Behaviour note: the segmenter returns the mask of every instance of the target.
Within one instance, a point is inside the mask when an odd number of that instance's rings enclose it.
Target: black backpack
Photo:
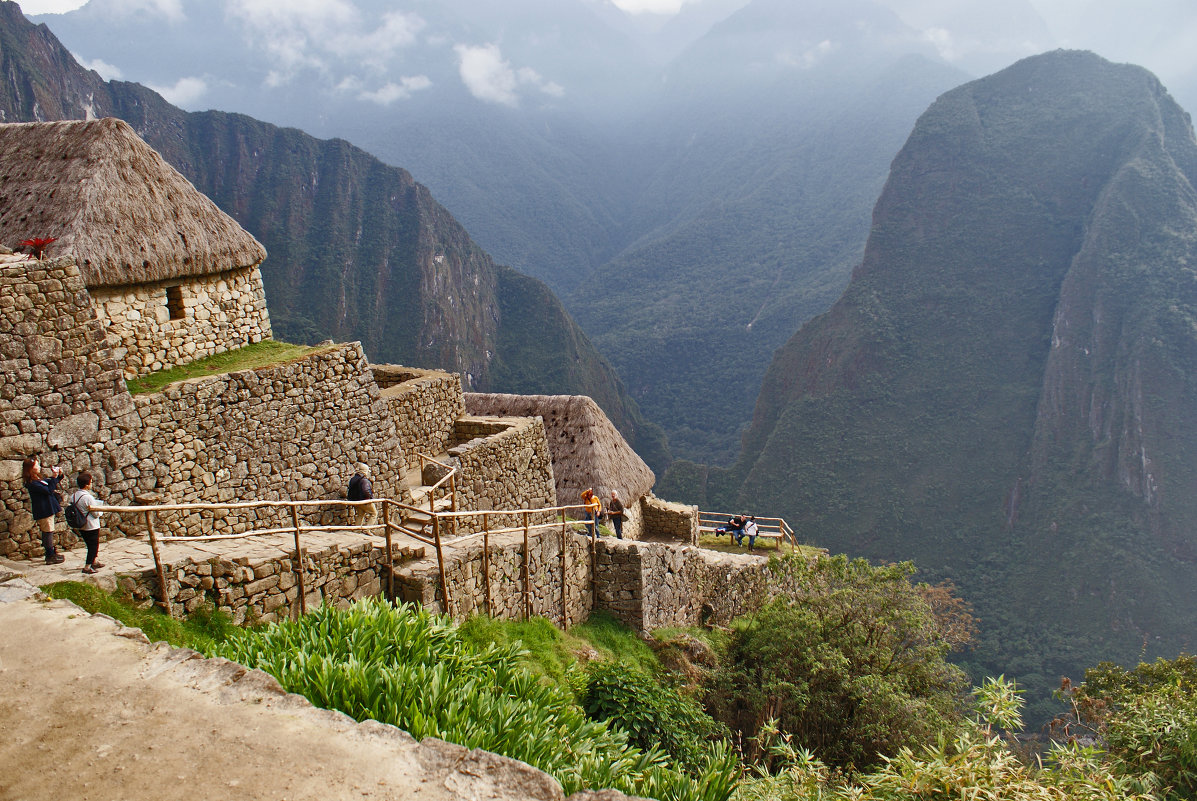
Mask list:
[[[354,501],[364,500],[362,489],[362,484],[363,476],[360,474],[356,474],[349,480],[347,495],[347,500]]]
[[[73,497],[71,503],[67,505],[64,511],[64,515],[67,523],[70,528],[78,530],[82,530],[86,524],[87,515],[77,506],[77,502],[81,497],[81,493],[76,493]]]

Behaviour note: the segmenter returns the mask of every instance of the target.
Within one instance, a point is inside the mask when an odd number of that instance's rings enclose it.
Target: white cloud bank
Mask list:
[[[195,104],[208,92],[208,84],[204,79],[197,77],[185,77],[179,79],[176,83],[170,86],[159,86],[147,84],[149,88],[156,92],[173,105],[190,110],[195,110]]]
[[[497,43],[480,46],[457,45],[453,48],[459,59],[459,73],[464,83],[473,96],[481,100],[514,107],[518,105],[519,99],[518,91],[522,87],[530,87],[550,96],[559,97],[565,93],[560,85],[544,79],[533,69],[526,67],[515,69],[503,58]]]
[[[123,72],[116,66],[104,61],[101,59],[87,60],[72,52],[72,55],[78,63],[86,69],[93,70],[98,73],[104,80],[119,80],[123,79]]]

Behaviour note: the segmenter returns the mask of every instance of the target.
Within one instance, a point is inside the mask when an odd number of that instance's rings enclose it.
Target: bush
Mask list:
[[[627,732],[631,743],[646,750],[658,747],[670,755],[680,768],[697,775],[705,768],[715,742],[726,742],[730,735],[729,729],[709,716],[697,702],[644,671],[613,662],[596,662],[587,667],[588,681],[582,704],[591,720],[606,721]]]
[[[805,750],[795,748],[785,736],[772,743],[770,751],[785,767],[775,775],[763,773],[737,790],[734,801],[957,801],[961,799],[1000,799],[1004,801],[1152,801],[1151,783],[1114,775],[1101,761],[1098,751],[1065,745],[1052,750],[1048,768],[1022,763],[994,729],[1021,727],[1020,702],[1012,682],[992,678],[974,692],[977,720],[966,722],[954,739],[942,735],[933,745],[917,750],[903,747],[876,770],[850,781]]]
[[[757,732],[768,719],[775,719],[781,731],[834,767],[864,769],[905,747],[932,743],[941,734],[955,730],[960,718],[965,674],[945,660],[950,646],[932,609],[908,579],[914,569],[909,563],[877,567],[840,557],[805,560],[789,557],[772,562],[775,570],[796,592],[769,602],[758,612],[735,620],[728,648],[708,689],[709,707],[717,718],[744,734]]]

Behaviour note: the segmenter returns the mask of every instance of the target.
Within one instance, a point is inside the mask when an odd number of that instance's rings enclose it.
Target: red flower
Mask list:
[[[41,260],[45,249],[52,243],[58,240],[55,236],[47,238],[34,238],[25,240],[20,243],[22,247],[30,249],[32,257]]]

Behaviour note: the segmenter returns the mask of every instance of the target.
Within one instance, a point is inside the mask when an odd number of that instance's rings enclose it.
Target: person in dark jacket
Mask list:
[[[611,489],[610,496],[610,500],[608,504],[608,517],[616,534],[617,538],[622,539],[622,527],[624,518],[625,508],[616,491]]]
[[[57,488],[63,474],[60,467],[56,466],[52,468],[50,477],[44,477],[38,457],[29,457],[24,460],[22,473],[25,487],[29,493],[32,507],[32,515],[40,530],[46,564],[59,564],[65,561],[64,557],[58,553],[55,543],[55,517],[62,510],[57,494]]]
[[[364,463],[357,463],[355,473],[350,479],[347,490],[347,500],[356,501],[372,500],[374,497],[370,480],[370,467]],[[353,507],[354,525],[359,526],[371,526],[375,524],[377,516],[376,504],[360,504]]]

